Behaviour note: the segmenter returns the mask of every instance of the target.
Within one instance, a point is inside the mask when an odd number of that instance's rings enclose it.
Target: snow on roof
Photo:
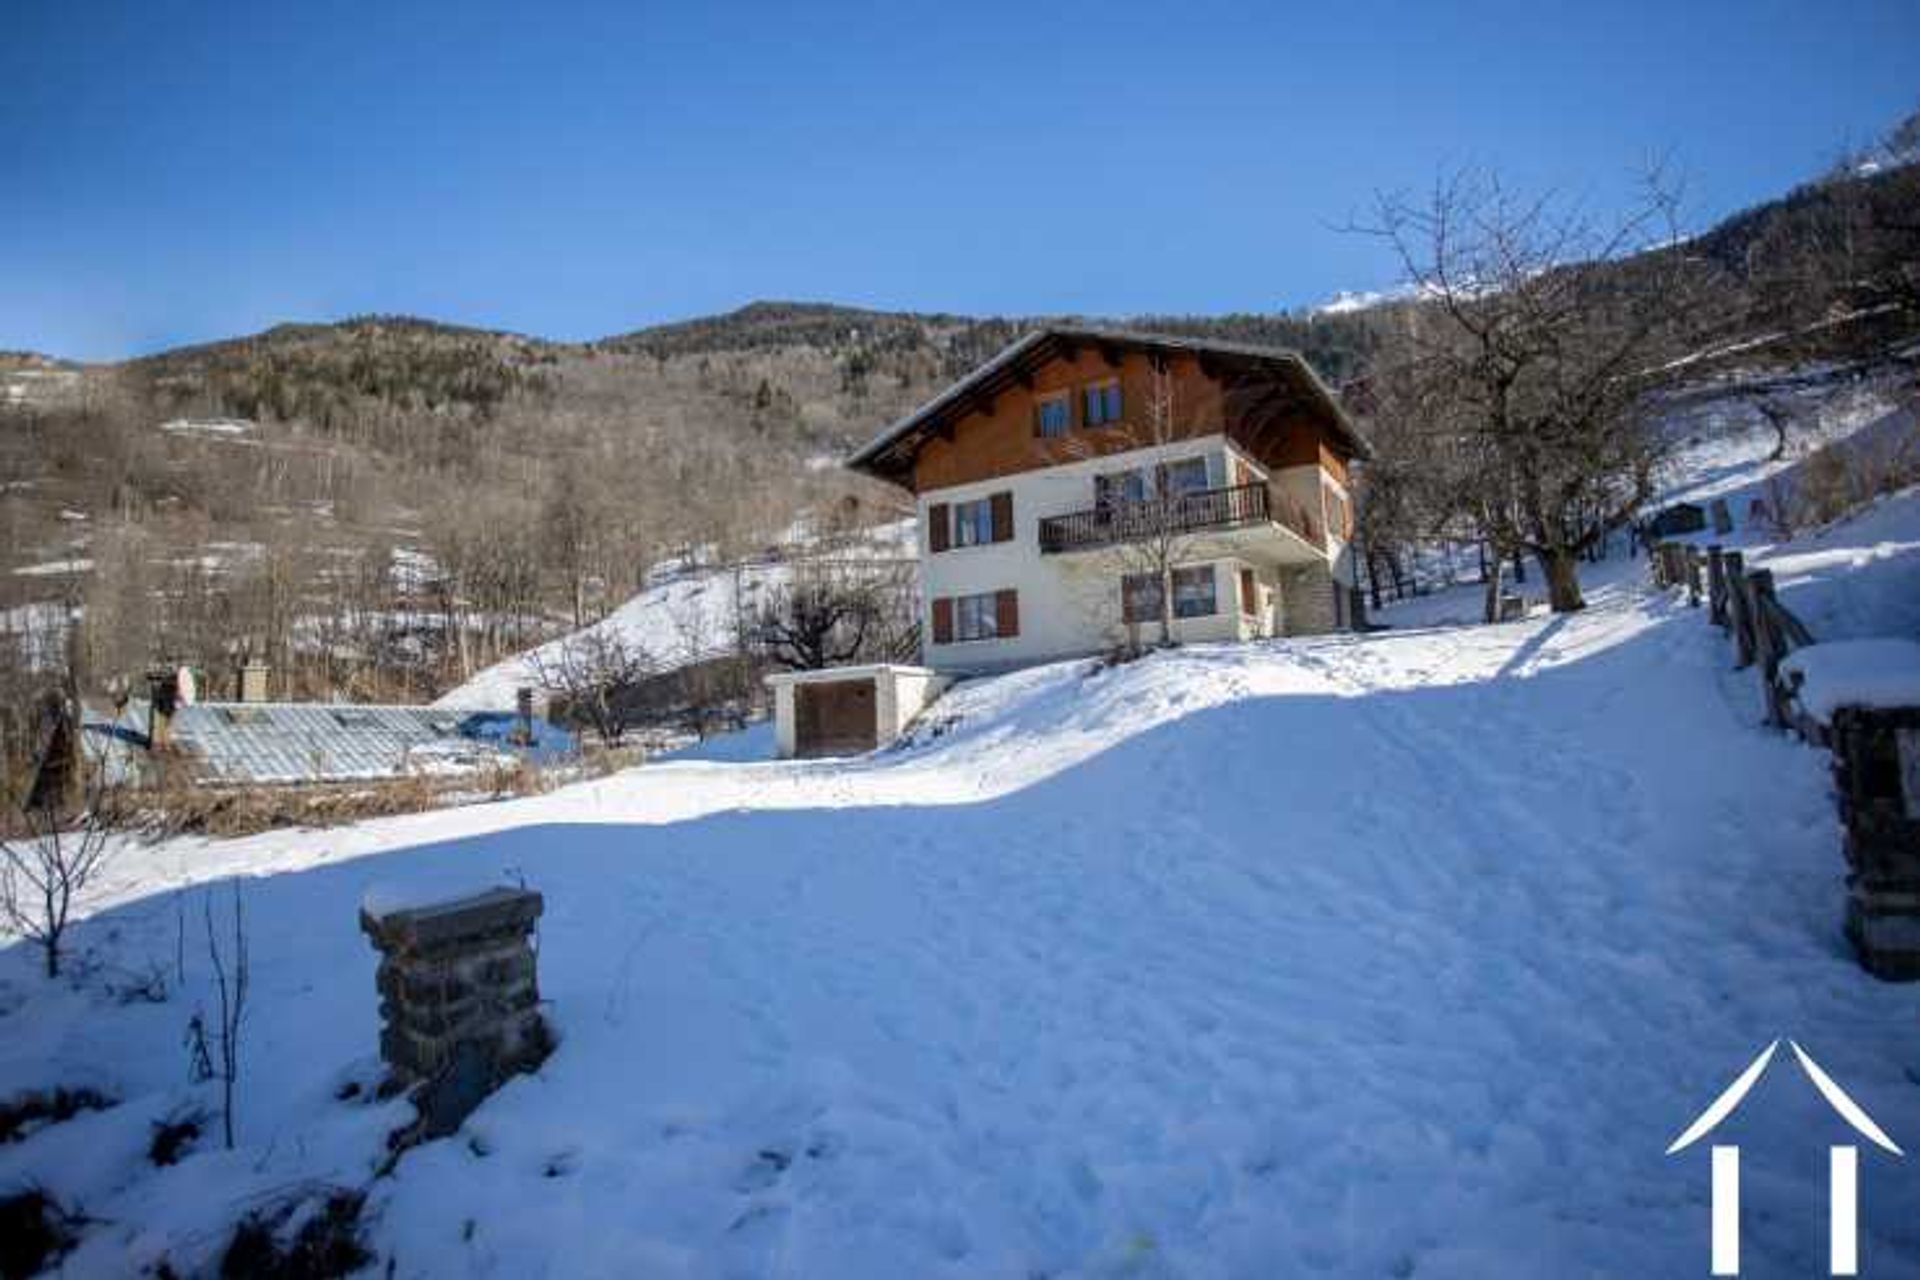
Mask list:
[[[1920,642],[1895,638],[1832,641],[1797,649],[1782,662],[1782,671],[1801,678],[1796,697],[1807,712],[1824,723],[1842,705],[1877,708],[1920,707]]]

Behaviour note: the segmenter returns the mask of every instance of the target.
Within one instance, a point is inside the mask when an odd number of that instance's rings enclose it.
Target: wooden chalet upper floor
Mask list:
[[[1096,328],[1048,327],[1029,333],[872,440],[849,459],[849,466],[919,494],[1221,433],[1271,471],[1317,465],[1344,487],[1350,461],[1369,451],[1331,392],[1302,358],[1292,352],[1233,343]]]

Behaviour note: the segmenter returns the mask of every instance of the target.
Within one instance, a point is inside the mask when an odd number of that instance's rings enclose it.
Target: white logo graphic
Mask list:
[[[1830,1148],[1830,1271],[1833,1276],[1858,1276],[1858,1148],[1852,1144]],[[1713,1276],[1737,1276],[1740,1272],[1739,1147],[1732,1145],[1712,1146],[1712,1230],[1711,1263]],[[1877,1124],[1795,1041],[1787,1041],[1803,1071],[1831,1107],[1861,1136],[1897,1157],[1905,1154]],[[1780,1042],[1776,1038],[1667,1149],[1668,1156],[1681,1152],[1709,1133],[1737,1108],[1771,1063]]]

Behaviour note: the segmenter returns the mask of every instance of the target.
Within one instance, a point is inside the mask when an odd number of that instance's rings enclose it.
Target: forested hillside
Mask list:
[[[231,644],[250,643],[273,663],[278,694],[423,698],[547,632],[600,617],[637,589],[649,564],[696,547],[726,558],[787,540],[799,521],[866,524],[897,514],[902,499],[832,465],[847,450],[1018,335],[1029,321],[873,312],[815,304],[757,303],[732,313],[575,345],[396,316],[277,327],[264,333],[84,370],[56,387],[15,377],[19,397],[0,420],[9,573],[0,585],[14,630],[46,626],[71,604],[86,606],[81,665],[93,680],[162,659],[216,664]],[[1148,320],[1157,327],[1220,331],[1314,351],[1326,369],[1352,371],[1365,349],[1367,322],[1344,317]]]

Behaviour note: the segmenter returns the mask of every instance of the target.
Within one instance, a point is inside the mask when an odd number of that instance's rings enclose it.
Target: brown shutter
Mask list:
[[[934,599],[932,606],[933,630],[933,641],[937,644],[951,643],[953,636],[953,599],[945,597]]]
[[[1013,495],[1009,492],[1001,492],[990,495],[990,508],[992,531],[992,541],[996,543],[1010,541],[1014,538],[1013,521]]]
[[[1242,568],[1239,575],[1241,596],[1240,611],[1246,615],[1255,615],[1258,611],[1258,600],[1256,580],[1253,569]]]
[[[950,545],[951,529],[950,509],[947,503],[937,503],[930,506],[928,516],[928,537],[930,552],[937,553],[946,551]]]
[[[995,601],[996,613],[996,635],[1003,638],[1019,636],[1019,619],[1017,591],[1013,589],[1004,589],[997,592]]]

